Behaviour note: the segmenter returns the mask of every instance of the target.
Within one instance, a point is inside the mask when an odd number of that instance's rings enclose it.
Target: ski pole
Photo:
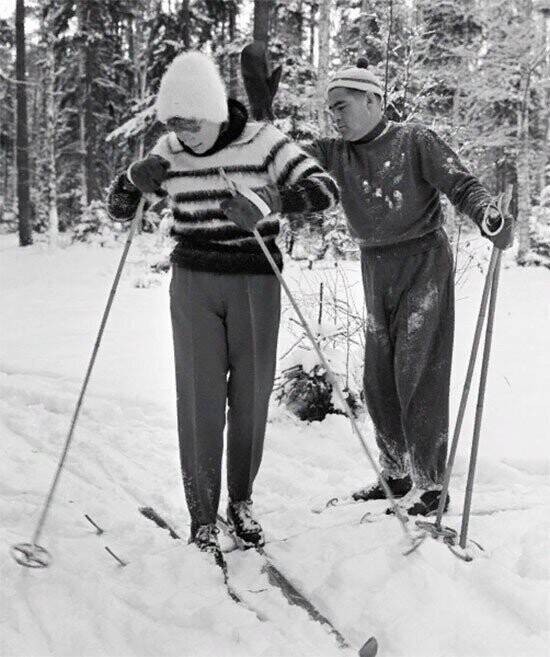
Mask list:
[[[482,330],[486,315],[490,291],[499,251],[493,246],[490,261],[486,276],[483,292],[472,345],[468,367],[457,416],[453,434],[453,438],[445,472],[445,475],[435,523],[436,530],[440,530],[443,515],[451,477],[457,450],[463,420],[468,399],[478,353]]]
[[[399,508],[387,483],[380,472],[364,439],[352,411],[332,370],[290,290],[287,285],[279,269],[256,227],[254,227],[253,234],[263,251],[294,309],[327,374],[328,379],[333,386],[335,392],[347,416],[351,423],[353,430],[358,438],[369,461],[381,484],[392,507],[395,514],[401,522],[407,538],[411,539],[410,533]]]
[[[336,394],[350,421],[354,432],[358,438],[369,461],[380,482],[389,501],[394,513],[400,522],[407,538],[413,543],[413,539],[406,524],[407,520],[403,516],[387,483],[379,471],[353,414],[337,380],[316,339],[312,332],[287,284],[257,228],[255,226],[252,232],[269,263],[280,284],[283,288],[324,368]],[[224,169],[220,167],[219,172],[233,195],[239,192],[234,182],[228,177]]]
[[[459,545],[464,550],[466,545],[474,482],[479,446],[480,434],[489,361],[491,348],[493,329],[501,261],[502,251],[497,248],[497,253],[491,288],[483,356],[480,376],[480,380],[471,452],[468,476],[462,520]]]
[[[49,558],[47,551],[38,544],[57,485],[68,454],[85,394],[95,362],[101,341],[123,268],[134,236],[143,217],[145,199],[142,195],[131,224],[129,232],[108,298],[81,390],[73,415],[70,427],[58,465],[42,511],[30,543],[17,545],[12,547],[12,555],[19,564],[31,567],[47,567]],[[36,566],[38,561],[41,566]]]
[[[468,531],[478,451],[486,385],[492,340],[494,320],[501,264],[502,253],[501,249],[494,249],[496,252],[494,269],[492,279],[484,348],[475,418],[471,452],[461,528],[459,544],[461,548],[465,550]],[[512,192],[512,187],[510,184],[496,202],[503,220],[511,202]]]

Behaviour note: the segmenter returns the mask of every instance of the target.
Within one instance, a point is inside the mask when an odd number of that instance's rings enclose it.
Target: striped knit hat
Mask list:
[[[372,92],[383,98],[384,94],[382,85],[375,75],[368,70],[368,61],[364,58],[359,58],[356,63],[356,67],[347,67],[339,70],[330,81],[328,87],[327,92],[335,88],[340,87]]]

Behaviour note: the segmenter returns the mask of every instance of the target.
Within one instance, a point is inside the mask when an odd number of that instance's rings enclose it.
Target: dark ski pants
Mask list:
[[[366,403],[375,428],[377,443],[381,451],[380,462],[384,476],[399,477],[410,474],[415,485],[423,489],[441,487],[446,463],[449,415],[449,392],[454,326],[454,290],[453,259],[446,233],[441,229],[426,236],[399,245],[361,250],[362,270],[367,312],[364,384]]]
[[[269,401],[274,379],[280,312],[280,287],[275,275],[220,274],[196,271],[174,266],[170,287],[171,312],[175,358],[179,444],[183,482],[194,533],[198,525],[215,522],[220,496],[223,442],[227,403],[227,472],[228,492],[231,499],[237,501],[249,499],[262,456]]]

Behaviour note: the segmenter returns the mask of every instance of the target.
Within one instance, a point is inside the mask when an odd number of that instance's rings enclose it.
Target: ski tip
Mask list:
[[[378,652],[378,643],[374,635],[366,641],[359,651],[359,657],[375,657]]]

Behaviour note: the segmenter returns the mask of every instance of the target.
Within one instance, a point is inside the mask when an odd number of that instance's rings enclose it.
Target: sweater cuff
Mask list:
[[[498,210],[495,206],[489,206],[486,210],[483,217],[481,224],[481,229],[484,234],[489,237],[493,237],[500,233],[504,226],[504,219]],[[490,211],[495,209],[498,213],[498,217],[490,217]]]

